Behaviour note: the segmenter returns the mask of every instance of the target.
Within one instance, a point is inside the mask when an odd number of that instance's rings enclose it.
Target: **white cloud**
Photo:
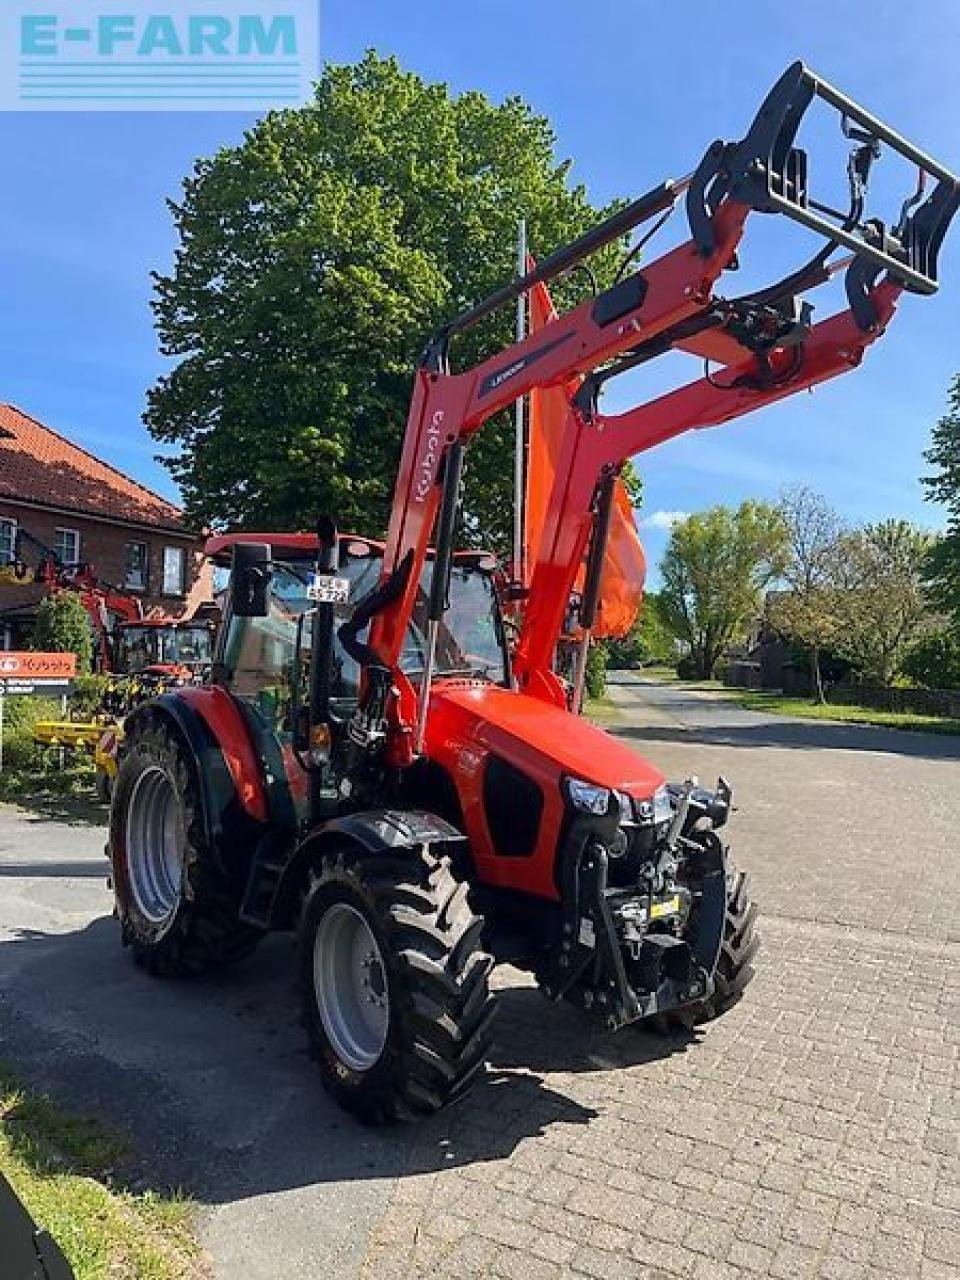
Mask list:
[[[684,511],[657,510],[641,519],[639,523],[640,528],[664,530],[669,531],[677,524],[682,522],[688,518],[689,513]]]

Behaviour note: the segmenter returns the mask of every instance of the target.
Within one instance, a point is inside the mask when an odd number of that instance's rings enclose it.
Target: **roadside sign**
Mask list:
[[[76,675],[77,656],[73,653],[16,651],[0,651],[0,680],[22,680],[45,679],[69,680]]]
[[[77,656],[72,653],[17,651],[0,651],[0,773],[3,769],[4,702],[6,697],[27,696],[61,697],[64,715],[72,680],[76,675]]]
[[[70,691],[72,682],[68,680],[44,679],[0,679],[0,690],[6,697],[25,696],[60,697],[68,695]]]

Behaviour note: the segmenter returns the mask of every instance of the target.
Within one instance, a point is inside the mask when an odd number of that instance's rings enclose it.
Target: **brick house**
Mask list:
[[[21,530],[49,548],[66,564],[89,563],[99,576],[140,599],[145,614],[191,617],[199,605],[212,598],[212,569],[202,556],[203,539],[187,528],[181,510],[12,405],[0,403],[0,566],[13,560]],[[0,649],[17,647],[26,640],[44,587],[31,584],[0,586]],[[20,541],[22,559],[35,568],[39,553],[23,537]]]

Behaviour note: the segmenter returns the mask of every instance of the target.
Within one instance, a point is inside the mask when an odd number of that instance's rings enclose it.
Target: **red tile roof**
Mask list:
[[[131,479],[14,406],[0,403],[0,496],[32,504],[172,530],[186,531],[182,510]]]

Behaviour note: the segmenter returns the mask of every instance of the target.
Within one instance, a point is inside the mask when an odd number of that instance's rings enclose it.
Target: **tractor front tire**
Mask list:
[[[372,855],[350,845],[327,852],[312,874],[300,921],[300,945],[304,1022],[324,1084],[339,1104],[367,1124],[383,1124],[433,1113],[464,1096],[484,1070],[496,1007],[487,982],[494,960],[480,949],[483,921],[469,906],[467,886],[453,875],[449,857],[424,846],[396,855]]]
[[[760,945],[760,935],[755,926],[759,908],[751,897],[749,876],[735,867],[732,862],[727,865],[727,900],[723,939],[714,976],[714,991],[708,999],[647,1019],[647,1024],[660,1031],[689,1030],[718,1018],[735,1006],[741,999],[745,989],[755,975],[753,962]]]
[[[174,730],[159,717],[149,712],[141,716],[126,740],[124,756],[114,783],[110,820],[110,849],[116,905],[124,944],[131,947],[136,961],[152,974],[165,977],[194,975],[252,953],[263,933],[239,919],[240,892],[226,876],[203,828],[194,762]]]

